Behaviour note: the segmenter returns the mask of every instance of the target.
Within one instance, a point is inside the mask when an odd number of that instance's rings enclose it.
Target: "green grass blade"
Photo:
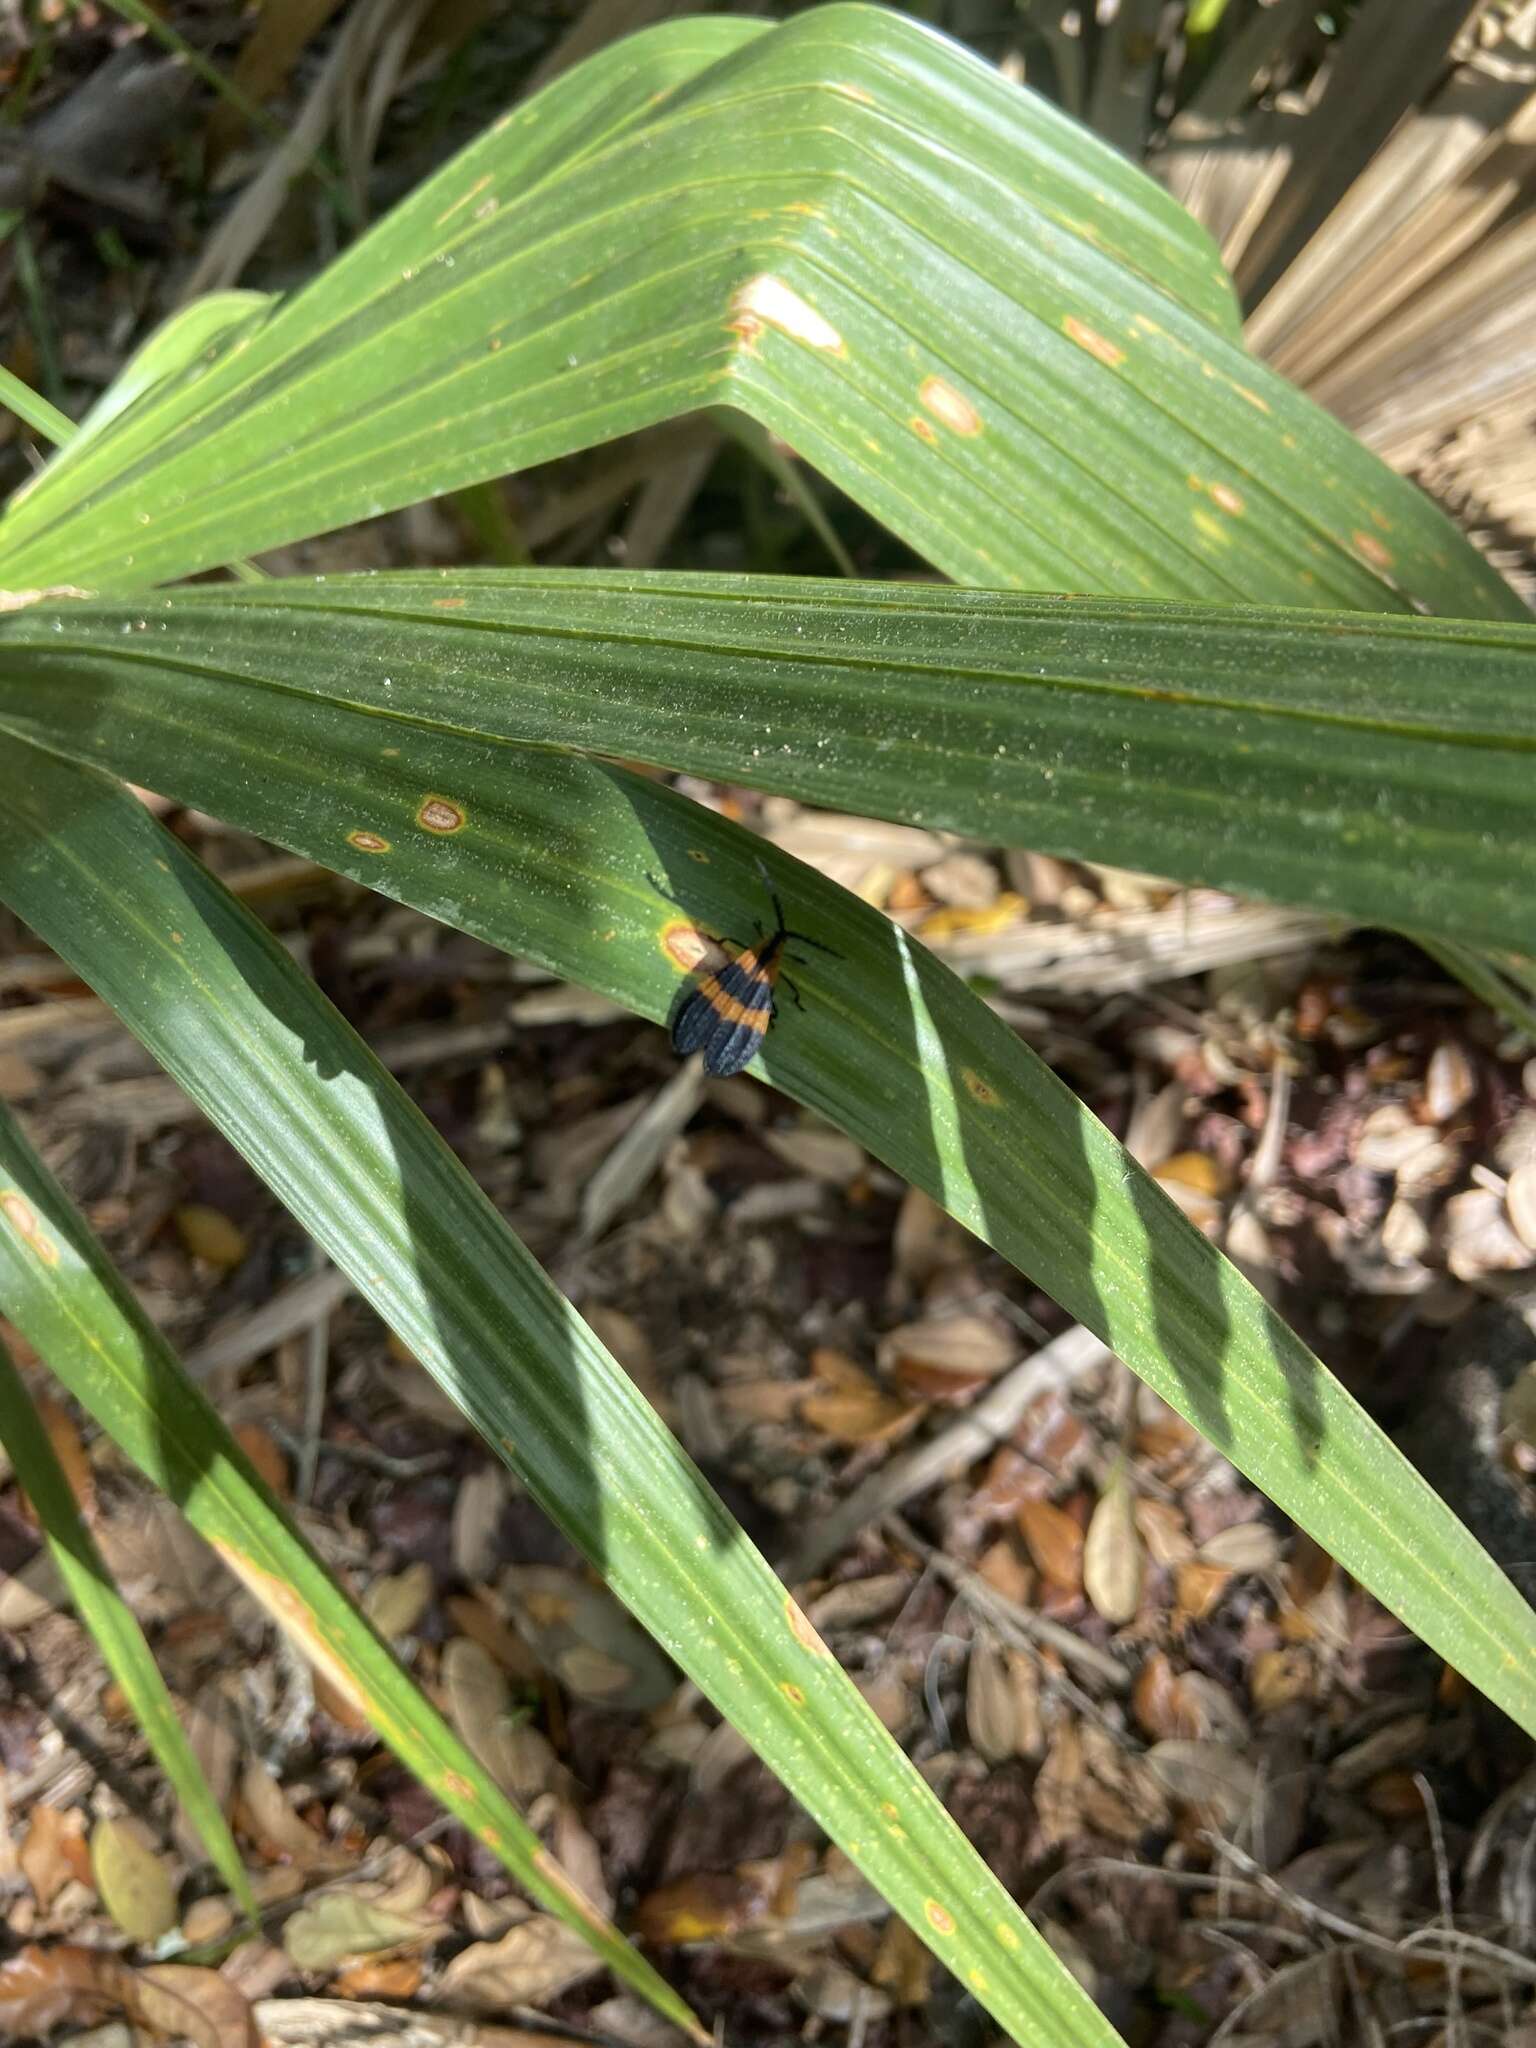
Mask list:
[[[264,1607],[343,1693],[357,1704],[405,1766],[501,1860],[520,1884],[584,1938],[616,1974],[701,2043],[709,2039],[677,1996],[609,1922],[582,1898],[502,1792],[456,1737],[317,1558],[246,1459],[199,1388],[189,1380],[7,1112],[0,1104],[0,1301],[58,1378],[110,1436],[171,1498]],[[67,805],[80,799],[80,779],[49,782],[54,797]],[[26,893],[50,893],[47,862],[31,868]],[[102,821],[122,799],[109,789]]]
[[[251,1923],[259,1911],[243,1861],[223,1813],[200,1768],[140,1626],[109,1573],[92,1538],[47,1433],[4,1342],[0,1338],[0,1438],[36,1512],[52,1556],[82,1622],[94,1640],[152,1750],[207,1849],[212,1862]],[[5,1225],[0,1223],[0,1275],[6,1274]],[[0,1182],[7,1181],[5,1138],[0,1132]],[[11,1288],[0,1290],[11,1301]]]
[[[1011,594],[783,579],[529,571],[327,578],[243,592],[216,586],[125,602],[41,602],[0,621],[0,717],[50,744],[216,810],[304,704],[323,753],[328,702],[356,706],[407,752],[426,728],[592,750],[756,786],[812,803],[1135,868],[1455,940],[1536,955],[1536,626],[1031,598]],[[378,802],[349,812],[319,858],[336,862],[353,827],[396,839],[399,815]],[[217,797],[201,763],[231,748]]]
[[[830,4],[773,27],[718,18],[663,24],[600,54],[503,118],[313,281],[206,365],[125,414],[74,460],[43,472],[0,522],[0,577],[8,587],[143,587],[572,451],[703,406],[734,405],[795,448],[942,570],[963,583],[1517,617],[1520,601],[1428,499],[1245,350],[1216,248],[1167,194],[1098,139],[955,45],[891,10]]]
[[[59,445],[69,440],[75,431],[75,424],[66,414],[29,386],[8,368],[0,365],[0,401],[45,439]]]
[[[13,806],[0,811],[0,894],[96,988],[274,1188],[679,1663],[749,1739],[932,1949],[1019,2040],[1046,2048],[1112,2048],[1115,2035],[971,1848],[641,1395],[517,1241],[409,1100],[275,941],[127,792],[96,774],[29,748]],[[140,1433],[167,1426],[147,1402]],[[553,837],[569,850],[578,812]],[[503,868],[495,893],[515,897]]]
[[[1528,1605],[1336,1380],[1023,1042],[923,948],[846,892],[651,780],[583,758],[393,724],[295,697],[260,745],[236,746],[200,727],[192,735],[202,766],[165,789],[659,1019],[680,991],[668,938],[679,917],[641,878],[654,871],[707,930],[741,931],[763,907],[755,859],[766,857],[794,922],[837,950],[796,970],[808,1007],[786,1014],[767,1039],[762,1066],[776,1085],[849,1131],[904,1178],[922,1187],[1092,1329],[1396,1613],[1519,1721],[1536,1731],[1536,1628]],[[176,1000],[171,1023],[132,1011],[130,1020],[189,1087],[197,1087],[193,1052],[168,1057],[166,1031],[197,1039],[196,1003]],[[570,1444],[552,1424],[549,1450],[536,1456],[510,1410],[476,1411],[482,1387],[457,1387],[488,1436],[512,1435],[537,1493],[539,1460]],[[617,1546],[599,1553],[620,1595],[674,1648]],[[30,765],[3,831],[47,828]],[[575,1523],[585,1547],[601,1541],[607,1472]],[[430,1329],[400,1324],[404,1304],[379,1305],[428,1364]],[[263,1150],[260,1127],[230,1134],[251,1157]],[[221,1069],[231,1056],[217,1041],[199,1055]],[[73,938],[59,947],[97,985]],[[136,985],[101,989],[121,1011]],[[209,1109],[229,1129],[230,1106]]]

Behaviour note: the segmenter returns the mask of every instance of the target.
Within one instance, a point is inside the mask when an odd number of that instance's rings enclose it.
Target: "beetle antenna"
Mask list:
[[[786,930],[787,923],[780,898],[776,890],[766,865],[760,857],[755,857],[755,862],[771,901],[775,912],[777,927],[781,930]]]

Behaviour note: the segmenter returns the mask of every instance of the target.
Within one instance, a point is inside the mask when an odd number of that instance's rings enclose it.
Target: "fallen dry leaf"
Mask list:
[[[479,1641],[463,1636],[451,1638],[443,1649],[440,1667],[450,1722],[473,1755],[499,1785],[514,1796],[515,1769],[510,1745],[514,1727],[512,1694],[504,1668]]]
[[[142,2028],[167,2037],[184,2037],[200,2048],[256,2048],[258,2033],[249,2000],[217,1970],[187,1965],[157,1964],[144,1967],[133,1974],[124,2007]]]
[[[763,1131],[763,1141],[772,1152],[798,1173],[843,1189],[859,1179],[867,1170],[868,1160],[863,1148],[846,1135],[827,1126],[808,1125],[797,1128]]]
[[[1218,1741],[1171,1739],[1153,1744],[1145,1759],[1170,1796],[1183,1805],[1212,1816],[1220,1827],[1229,1829],[1237,1825],[1251,1809],[1258,1786],[1254,1765],[1226,1744]]]
[[[935,1275],[965,1262],[974,1251],[974,1241],[962,1226],[919,1188],[910,1187],[904,1192],[892,1239],[894,1273],[912,1294],[918,1294]]]
[[[435,2004],[487,2014],[499,2014],[509,2006],[541,2003],[603,1967],[585,1941],[560,1921],[548,1915],[536,1915],[514,1927],[498,1941],[476,1943],[448,1961],[433,1995]]]
[[[1065,1591],[1075,1593],[1082,1589],[1084,1534],[1078,1522],[1067,1510],[1048,1500],[1025,1500],[1017,1511],[1018,1525],[1036,1568],[1051,1585]]]
[[[1014,1754],[1017,1729],[1013,1694],[1002,1647],[988,1631],[980,1631],[973,1640],[968,1664],[966,1696],[966,1727],[970,1742],[987,1763],[998,1764]]]
[[[1186,1623],[1203,1620],[1213,1611],[1230,1584],[1233,1574],[1227,1567],[1194,1560],[1178,1567],[1176,1574],[1176,1601],[1179,1618]]]
[[[499,1464],[484,1464],[467,1475],[458,1488],[454,1502],[452,1526],[452,1552],[454,1568],[462,1579],[472,1583],[486,1579],[498,1563],[498,1539],[501,1522],[511,1490],[506,1469]]]
[[[1143,1497],[1136,1502],[1135,1513],[1136,1525],[1152,1561],[1160,1567],[1173,1567],[1192,1561],[1195,1556],[1195,1547],[1182,1512],[1174,1503]]]
[[[142,1824],[129,1817],[99,1820],[91,1834],[90,1857],[93,1880],[103,1906],[120,1930],[135,1944],[152,1944],[177,1923],[177,1889],[165,1860],[158,1854]]]
[[[382,2000],[399,2003],[412,1999],[417,1995],[425,1978],[425,1964],[420,1957],[365,1958],[338,1970],[333,1977],[331,1988],[338,1997],[357,2001]]]
[[[1281,1545],[1278,1532],[1267,1523],[1249,1522],[1232,1525],[1216,1533],[1199,1546],[1198,1556],[1203,1563],[1220,1566],[1237,1573],[1260,1573],[1275,1569],[1281,1561]]]
[[[65,2022],[93,2023],[116,2009],[150,2033],[187,2039],[197,2048],[256,2048],[257,2035],[248,2000],[216,1971],[179,1965],[159,1965],[135,1970],[109,1952],[62,1944],[48,1950],[29,1945],[0,1965],[0,2036],[13,2040],[46,2035]]]
[[[362,1601],[364,1612],[380,1634],[391,1640],[397,1640],[413,1632],[425,1613],[433,1593],[434,1581],[431,1567],[423,1561],[416,1561],[397,1574],[379,1576],[369,1585]]]
[[[1021,1540],[1016,1532],[1006,1531],[981,1554],[976,1567],[979,1576],[1005,1598],[1021,1606],[1028,1607],[1034,1595],[1036,1574],[1033,1567],[1024,1555]]]
[[[287,1457],[268,1429],[253,1420],[235,1424],[232,1434],[262,1480],[279,1499],[287,1500],[290,1495],[290,1471]]]
[[[898,1916],[893,1914],[887,1922],[869,1975],[872,1983],[889,1991],[898,2006],[919,2009],[926,2006],[931,1993],[935,1957]]]
[[[36,1391],[31,1397],[82,1517],[89,1525],[96,1521],[96,1499],[94,1477],[88,1455],[72,1416],[62,1402],[44,1391]],[[33,1526],[39,1526],[36,1514],[23,1490],[22,1501]]]
[[[669,1696],[676,1681],[666,1657],[606,1591],[562,1566],[510,1566],[501,1579],[513,1623],[540,1661],[574,1693],[596,1705],[634,1712],[649,1712]]]
[[[1135,1520],[1135,1500],[1123,1467],[1118,1465],[1093,1512],[1083,1543],[1081,1565],[1083,1589],[1092,1605],[1104,1620],[1118,1627],[1134,1618],[1141,1601],[1145,1559]]]
[[[1311,1652],[1303,1646],[1294,1644],[1259,1652],[1255,1657],[1249,1675],[1249,1691],[1255,1709],[1261,1714],[1274,1712],[1295,1702],[1309,1699],[1316,1684],[1316,1670]]]
[[[870,1379],[863,1387],[808,1394],[799,1404],[801,1418],[806,1424],[839,1443],[854,1446],[877,1443],[914,1426],[921,1418],[922,1410],[894,1398]]]
[[[443,1604],[446,1613],[460,1631],[487,1652],[516,1685],[536,1685],[541,1674],[538,1662],[521,1638],[481,1594],[455,1593],[447,1596]]]
[[[289,1862],[301,1870],[326,1875],[350,1868],[356,1858],[325,1840],[293,1811],[279,1782],[258,1760],[252,1759],[241,1774],[239,1790],[240,1805],[248,1831],[271,1860]]]
[[[0,1964],[0,2035],[9,2040],[45,2037],[67,2020],[93,2021],[123,2002],[123,1988],[132,1971],[111,1954],[65,1943],[48,1949],[29,1944]]]
[[[299,1968],[325,1973],[335,1968],[341,1961],[375,1952],[413,1946],[435,1938],[442,1926],[435,1918],[397,1912],[375,1899],[339,1887],[322,1893],[297,1909],[285,1920],[281,1934],[284,1950]]]
[[[977,1314],[960,1314],[946,1317],[934,1316],[898,1327],[881,1338],[877,1354],[881,1370],[914,1397],[946,1401],[964,1400],[1008,1369],[1020,1357],[1017,1331],[1001,1319]]]
[[[88,1884],[92,1883],[90,1856],[86,1841],[83,1815],[76,1809],[63,1810],[40,1804],[33,1808],[19,1853],[18,1862],[40,1909],[46,1912],[65,1885],[73,1879]]]

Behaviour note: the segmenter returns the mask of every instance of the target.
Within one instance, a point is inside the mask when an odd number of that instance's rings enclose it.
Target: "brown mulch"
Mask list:
[[[1035,1289],[855,1146],[752,1079],[716,1082],[628,1199],[592,1224],[592,1174],[675,1066],[663,1034],[455,933],[193,815],[166,821],[295,945],[680,1436],[966,1832],[1136,2048],[1490,2039],[1531,2048],[1535,1782],[1528,1743]],[[122,1269],[319,1547],[566,1863],[734,2044],[890,2048],[991,2041],[996,2033],[691,1686],[634,1635],[575,1553],[363,1306],[318,1276],[306,1238],[101,1008],[15,924],[0,924],[0,1086]],[[1527,1476],[1536,1457],[1536,1058],[1403,940],[1349,937],[1159,883],[683,782],[851,885],[969,973],[1416,1457],[1522,1586],[1536,1561]],[[50,1572],[15,1478],[0,1485],[0,1889],[7,1903],[0,2028],[14,2036],[117,2011],[155,2037],[189,2031],[186,1989],[149,1966],[204,1962],[204,2015],[233,2030],[253,2006],[269,2041],[414,2030],[418,2039],[665,2045],[669,2035],[582,1959],[281,1646],[185,1525],[64,1404],[46,1417],[230,1813],[265,1907],[261,1936],[246,1939]],[[4,359],[78,412],[170,303],[261,154],[200,92],[151,92],[131,73],[152,59],[121,22],[78,7],[16,108],[41,302],[12,291]],[[754,566],[729,453],[710,471],[688,429],[647,436],[515,482],[511,501],[542,559]],[[405,66],[368,175],[380,206],[491,112],[484,73],[506,99],[573,24],[554,6],[542,16],[473,8]],[[462,513],[436,505],[289,552],[307,568],[475,558]],[[285,284],[315,257],[317,194],[303,183],[279,211],[246,282]],[[220,64],[237,63],[250,25],[234,7],[184,5],[175,25]],[[790,509],[774,503],[784,568],[824,566]],[[686,463],[697,483],[669,524],[644,494]],[[171,1934],[146,1935],[124,1900],[167,1888]],[[317,76],[301,42],[276,100],[290,114]],[[871,574],[904,565],[850,519]],[[0,459],[25,474],[25,437],[6,420]],[[325,1378],[319,1430],[304,1422],[318,1358]],[[847,1501],[873,1504],[817,1556]]]

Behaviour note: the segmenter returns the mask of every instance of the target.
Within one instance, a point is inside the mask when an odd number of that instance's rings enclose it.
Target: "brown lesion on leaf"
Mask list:
[[[804,1649],[814,1656],[829,1659],[831,1653],[807,1616],[792,1597],[786,1597],[785,1612],[791,1632]]]
[[[353,831],[346,835],[347,843],[359,852],[377,855],[388,853],[391,849],[391,842],[374,832],[360,829]]]
[[[218,1556],[276,1622],[295,1641],[318,1672],[348,1702],[367,1725],[377,1726],[375,1709],[358,1684],[348,1664],[340,1656],[319,1625],[313,1610],[290,1583],[258,1567],[241,1551],[225,1540],[210,1535],[208,1540]]]
[[[58,585],[45,588],[22,589],[13,591],[0,590],[0,614],[22,610],[40,601],[64,597],[87,598],[94,594],[82,588],[68,585]]]
[[[1126,354],[1124,350],[1073,315],[1068,315],[1063,322],[1063,330],[1069,339],[1108,367],[1115,368],[1124,362]]]
[[[937,434],[931,423],[917,415],[912,415],[907,423],[912,431],[927,444],[935,445],[938,439]]]
[[[1217,483],[1210,486],[1210,494],[1214,503],[1222,510],[1233,516],[1241,516],[1245,510],[1245,502],[1239,493],[1226,483]]]
[[[969,1094],[982,1106],[992,1108],[1001,1106],[1002,1097],[981,1075],[967,1066],[961,1070],[961,1078]]]
[[[58,1247],[44,1230],[31,1204],[17,1190],[0,1191],[0,1214],[31,1252],[46,1265],[55,1266],[59,1263]]]
[[[783,1681],[780,1685],[781,1692],[791,1705],[797,1708],[803,1708],[806,1702],[806,1695],[801,1687],[789,1681]]]
[[[957,1924],[952,1914],[934,1898],[927,1898],[924,1902],[924,1915],[930,1927],[939,1935],[945,1937],[953,1936],[957,1930]]]
[[[963,437],[973,437],[981,433],[983,423],[980,413],[968,398],[945,380],[935,375],[929,375],[920,385],[918,395],[921,405],[951,431]]]
[[[432,600],[432,608],[439,609],[454,609],[463,608],[466,601],[463,597],[455,596],[445,596]]]
[[[692,973],[705,961],[719,952],[718,942],[700,928],[682,920],[672,919],[664,927],[661,934],[661,948],[670,963],[685,973]]]
[[[1351,536],[1352,543],[1357,552],[1374,567],[1380,570],[1390,570],[1394,564],[1394,558],[1390,551],[1372,534],[1357,529]]]
[[[463,807],[448,798],[438,794],[429,794],[422,802],[416,814],[416,822],[425,829],[439,836],[449,836],[461,830],[467,821],[467,815]]]
[[[748,350],[754,350],[764,331],[771,327],[809,348],[846,356],[845,344],[837,329],[790,284],[767,272],[748,280],[734,292],[729,303],[727,326]]]

